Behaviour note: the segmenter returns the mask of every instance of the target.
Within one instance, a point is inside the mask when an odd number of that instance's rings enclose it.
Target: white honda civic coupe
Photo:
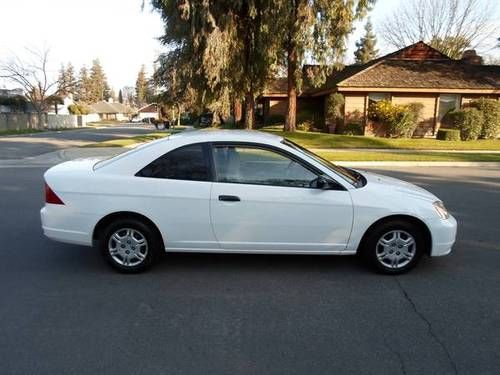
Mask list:
[[[40,213],[45,236],[58,241],[98,247],[112,266],[122,272],[139,272],[152,265],[161,252],[269,253],[296,254],[359,254],[377,270],[391,274],[403,273],[414,266],[422,255],[440,256],[449,254],[455,241],[457,224],[438,198],[422,188],[393,178],[337,166],[284,138],[256,131],[204,131],[186,132],[146,144],[107,160],[83,159],[66,162],[50,168],[45,174],[46,202]]]

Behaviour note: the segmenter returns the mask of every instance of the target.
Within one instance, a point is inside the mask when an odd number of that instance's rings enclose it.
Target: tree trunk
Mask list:
[[[177,110],[178,114],[177,121],[177,126],[180,126],[181,124],[181,107],[178,103],[177,106]]]
[[[237,98],[234,102],[234,119],[236,123],[240,122],[242,119],[242,108],[241,101],[238,99]]]
[[[296,82],[295,73],[297,69],[297,51],[296,46],[294,42],[290,41],[287,53],[287,76],[288,86],[287,90],[288,100],[287,112],[285,126],[285,131],[290,131],[292,132],[296,130],[296,121],[297,99],[297,87]]]
[[[252,93],[247,93],[245,96],[245,128],[248,129],[253,129],[254,125],[255,109],[255,101],[254,97]]]

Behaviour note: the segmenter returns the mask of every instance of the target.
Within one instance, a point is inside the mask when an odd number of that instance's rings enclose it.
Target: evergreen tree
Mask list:
[[[147,104],[149,87],[148,88],[149,84],[147,77],[146,76],[145,67],[146,66],[142,65],[137,77],[135,91],[136,89],[136,104],[139,108]]]
[[[296,108],[297,94],[300,90],[302,74],[301,66],[307,56],[318,63],[319,67],[312,78],[311,83],[316,86],[325,82],[327,76],[338,63],[345,52],[346,38],[352,30],[353,21],[364,16],[374,0],[280,0],[275,3],[275,7],[280,8],[280,15],[274,20],[281,27],[281,31],[275,35],[282,38],[284,57],[287,66],[288,88],[288,104],[285,129],[289,131],[294,131],[296,126]]]
[[[110,88],[107,82],[107,79],[103,69],[98,59],[94,59],[90,71],[90,78],[89,76],[90,83],[89,102],[94,103],[103,100],[108,100],[110,97]]]
[[[118,102],[122,104],[124,103],[122,89],[120,89],[118,95]]]
[[[66,68],[62,63],[59,73],[58,80],[57,80],[59,96],[64,97],[70,94],[75,94],[77,83],[74,73],[74,69],[71,63],[68,64]]]
[[[75,96],[75,100],[86,103],[91,103],[91,83],[88,72],[87,67],[83,66],[80,71],[79,76],[78,83],[77,81]]]
[[[356,64],[364,64],[376,58],[378,51],[376,48],[376,37],[373,31],[372,25],[369,19],[365,26],[365,34],[356,44],[357,49],[354,53],[355,57]]]
[[[190,106],[192,110],[200,112],[207,108],[217,114],[228,114],[232,99],[245,99],[245,126],[252,129],[254,120],[255,100],[272,74],[272,69],[277,59],[278,35],[280,31],[276,18],[279,9],[272,0],[256,0],[242,1],[222,0],[217,2],[198,0],[182,2],[171,0],[151,0],[154,9],[160,12],[165,24],[165,33],[160,40],[169,47],[169,52],[160,57],[160,63],[155,77],[158,84],[166,89],[164,100],[175,101],[176,106]]]

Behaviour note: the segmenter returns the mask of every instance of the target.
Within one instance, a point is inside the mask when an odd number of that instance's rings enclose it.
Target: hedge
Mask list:
[[[470,103],[470,106],[479,110],[483,113],[483,121],[480,138],[488,139],[495,139],[500,133],[500,101],[492,99],[481,98],[477,100]]]
[[[451,141],[459,141],[460,139],[460,130],[456,129],[446,129],[442,128],[438,130],[436,137],[436,139],[440,140]]]

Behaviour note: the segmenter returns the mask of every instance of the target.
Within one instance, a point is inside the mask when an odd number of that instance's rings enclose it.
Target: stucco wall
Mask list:
[[[287,99],[285,98],[286,99],[276,100],[269,100],[269,116],[284,116],[286,115],[287,107]]]
[[[39,115],[35,113],[22,113],[10,112],[8,113],[0,113],[0,130],[13,130],[36,129],[43,129],[46,123],[46,114]]]
[[[48,115],[47,116],[47,126],[49,129],[66,128],[70,128],[77,127],[78,125],[78,120],[76,115],[60,115],[50,114]]]

